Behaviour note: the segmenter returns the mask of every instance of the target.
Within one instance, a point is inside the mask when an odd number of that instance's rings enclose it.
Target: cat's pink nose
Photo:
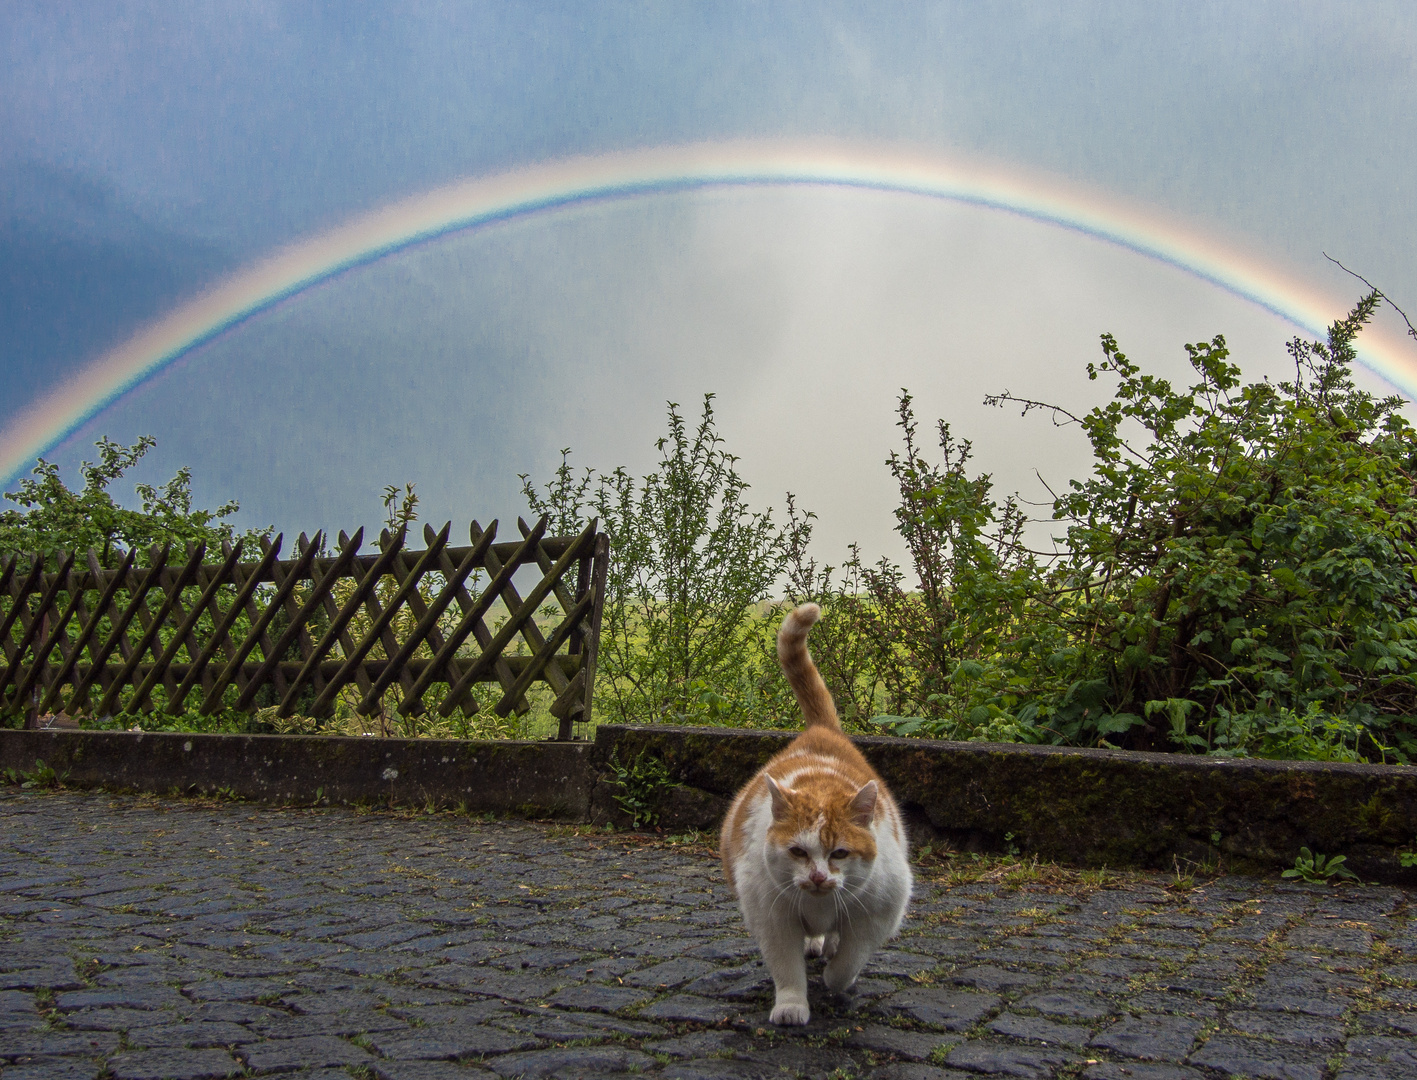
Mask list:
[[[811,882],[815,885],[820,886],[828,879],[827,875],[819,869],[814,869],[809,876]]]

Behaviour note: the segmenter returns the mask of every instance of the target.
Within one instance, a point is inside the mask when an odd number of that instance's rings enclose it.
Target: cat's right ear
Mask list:
[[[780,820],[787,816],[790,806],[787,796],[788,790],[781,787],[771,775],[764,775],[772,800],[772,811],[774,821]]]

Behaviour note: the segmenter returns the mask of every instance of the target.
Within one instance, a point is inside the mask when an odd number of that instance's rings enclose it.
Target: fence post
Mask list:
[[[586,635],[584,667],[584,706],[578,721],[584,724],[591,720],[595,674],[603,609],[606,601],[605,591],[608,573],[609,535],[602,531],[596,539],[591,581],[591,586],[595,591],[595,601],[591,615],[591,624]],[[563,720],[562,729],[567,728]],[[569,732],[562,737],[569,738]]]

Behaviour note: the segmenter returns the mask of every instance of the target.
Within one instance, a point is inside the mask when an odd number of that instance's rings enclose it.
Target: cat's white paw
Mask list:
[[[806,1025],[810,1019],[810,1012],[808,1004],[804,1002],[777,1003],[770,1014],[770,1020],[773,1024],[781,1026],[795,1026]]]
[[[834,931],[824,936],[823,945],[821,955],[829,961],[835,956],[838,950],[840,941],[840,934]]]
[[[819,935],[814,937],[809,937],[805,938],[804,955],[809,958],[826,955],[825,951],[826,939],[824,935]]]

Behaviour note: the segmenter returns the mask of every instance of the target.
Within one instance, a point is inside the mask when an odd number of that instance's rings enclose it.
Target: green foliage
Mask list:
[[[620,792],[614,796],[615,800],[631,817],[633,826],[654,825],[659,817],[657,808],[663,791],[674,784],[668,772],[660,760],[641,751],[633,761],[622,764],[618,758],[618,750],[612,750],[609,764]]]
[[[1187,348],[1201,381],[1183,394],[1137,368],[1105,337],[1102,366],[1119,380],[1113,403],[1082,418],[1097,460],[1093,476],[1057,502],[1054,515],[1070,520],[1065,572],[1082,584],[1069,605],[1073,634],[1086,631],[1091,670],[1106,681],[1109,704],[1148,716],[1164,710],[1170,722],[1164,738],[1186,749],[1251,749],[1290,756],[1318,734],[1330,757],[1351,759],[1378,747],[1372,729],[1387,726],[1383,717],[1411,713],[1417,623],[1413,618],[1413,468],[1417,447],[1396,397],[1379,401],[1355,388],[1350,377],[1354,338],[1378,302],[1372,294],[1332,328],[1328,344],[1291,342],[1297,377],[1292,383],[1242,383],[1222,339]],[[1132,448],[1119,433],[1124,419],[1140,423],[1150,437],[1141,449]],[[1186,701],[1185,716],[1154,702]]]
[[[5,493],[5,498],[23,508],[0,510],[0,556],[16,552],[50,555],[58,551],[84,552],[93,547],[103,566],[115,566],[128,548],[172,543],[180,549],[185,542],[204,543],[217,550],[223,540],[235,540],[234,527],[226,520],[240,508],[236,502],[228,502],[212,512],[192,507],[191,469],[183,468],[162,486],[139,484],[135,486],[141,509],[128,509],[115,502],[108,488],[155,446],[155,439],[145,435],[129,447],[104,437],[97,442],[98,462],[82,462],[80,470],[85,485],[77,492],[67,488],[55,464],[40,459],[31,476],[21,480],[17,490]]]
[[[3,772],[4,779],[11,784],[25,789],[42,788],[62,788],[69,773],[60,774],[41,759],[36,759],[33,769],[28,772],[7,767]]]
[[[611,539],[611,556],[602,624],[597,692],[597,708],[615,720],[742,723],[760,711],[761,688],[756,673],[762,622],[759,612],[787,567],[791,549],[805,547],[811,516],[798,514],[789,502],[788,521],[779,526],[769,511],[752,511],[746,501],[747,486],[716,430],[711,395],[705,395],[699,424],[691,429],[674,402],[668,405],[668,433],[656,442],[660,458],[655,470],[636,480],[623,467],[599,476],[591,469],[576,478],[565,450],[558,474],[540,491],[523,475],[523,491],[533,512],[549,514],[557,531],[575,532],[592,512]]]
[[[1341,855],[1328,858],[1322,855],[1316,855],[1306,847],[1301,847],[1300,854],[1296,858],[1294,867],[1283,871],[1282,878],[1300,878],[1308,882],[1322,884],[1335,877],[1357,881],[1359,877],[1345,866],[1346,857]]]
[[[855,551],[847,564],[847,578],[862,592],[827,598],[824,609],[863,624],[863,647],[856,651],[856,692],[868,691],[872,712],[854,709],[861,718],[883,714],[916,717],[896,725],[905,730],[953,736],[1012,738],[1027,734],[1028,712],[1020,725],[1008,710],[1039,689],[1036,679],[1058,683],[1051,670],[1036,659],[1064,649],[1067,635],[1043,624],[1019,634],[1020,621],[1032,615],[1045,586],[1038,564],[1021,539],[1026,521],[1015,500],[994,501],[989,476],[969,474],[970,443],[954,439],[947,423],[936,424],[940,463],[931,462],[920,444],[910,395],[903,392],[898,408],[904,448],[886,459],[900,496],[895,525],[908,544],[918,588],[907,589],[903,570],[884,559],[874,566],[863,565]]]
[[[955,446],[941,424],[942,467],[919,463],[907,396],[901,400],[907,450],[890,461],[902,488],[898,528],[910,543],[921,590],[910,594],[878,574],[867,579],[877,606],[901,634],[886,726],[950,736],[1324,760],[1403,759],[1417,751],[1417,618],[1413,617],[1416,442],[1397,398],[1376,399],[1351,382],[1355,337],[1379,302],[1371,293],[1320,342],[1291,341],[1294,381],[1243,383],[1222,338],[1186,347],[1197,381],[1185,391],[1143,371],[1104,335],[1102,363],[1088,366],[1089,378],[1114,378],[1113,400],[1080,417],[1056,406],[1004,394],[990,400],[1050,412],[1057,422],[1080,426],[1094,449],[1094,471],[1055,499],[1053,519],[1067,524],[1057,555],[1025,552],[1017,505],[990,497],[987,478],[967,476],[968,446]]]
[[[416,484],[412,482],[406,482],[401,490],[398,485],[386,485],[383,491],[382,500],[386,515],[386,525],[391,532],[397,532],[402,529],[406,530],[418,517],[417,506],[420,500],[415,490]]]

